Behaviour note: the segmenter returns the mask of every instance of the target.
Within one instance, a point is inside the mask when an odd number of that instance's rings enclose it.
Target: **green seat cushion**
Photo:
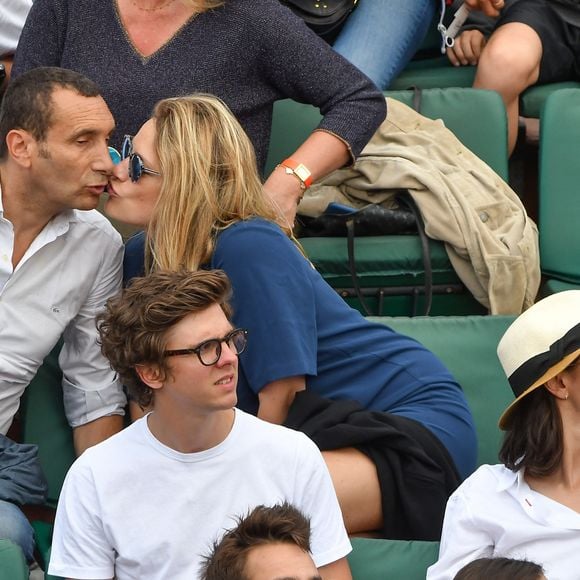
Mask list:
[[[352,572],[353,580],[425,580],[427,568],[438,559],[439,542],[384,540],[380,539],[352,538],[353,551],[349,554],[348,559]]]
[[[446,56],[437,57],[411,61],[407,66],[391,84],[389,90],[404,90],[413,87],[424,89],[438,88],[461,87],[466,88],[472,86],[475,75],[476,67],[470,66],[453,67]]]
[[[542,116],[542,127],[540,137],[539,220],[540,242],[540,264],[544,275],[572,284],[580,284],[580,261],[577,251],[580,247],[580,229],[577,224],[580,213],[580,164],[577,159],[580,152],[580,88],[574,88],[557,90],[548,96]]]
[[[6,539],[0,539],[0,580],[28,580],[29,576],[29,569],[22,551],[19,546]]]
[[[355,240],[355,262],[358,280],[361,288],[368,290],[369,296],[366,301],[373,314],[396,316],[410,315],[424,311],[424,299],[416,295],[417,289],[424,286],[425,280],[421,246],[418,235],[362,236]],[[430,252],[434,286],[438,286],[431,311],[432,315],[451,314],[485,314],[485,309],[466,290],[452,267],[442,242],[430,241]],[[330,238],[304,238],[300,241],[307,255],[326,281],[341,294],[351,306],[363,311],[354,295],[352,278],[348,266],[347,238]]]
[[[399,318],[373,317],[369,319],[389,325],[397,331],[415,338],[438,356],[447,366],[463,389],[474,417],[478,439],[478,464],[497,464],[502,435],[497,423],[502,412],[513,400],[513,395],[496,354],[497,344],[514,318],[510,316],[463,316],[458,317],[433,317]]]
[[[568,88],[580,88],[580,83],[571,81],[535,86],[531,87],[523,93],[520,99],[520,114],[525,117],[537,118],[541,117],[542,110],[547,98],[556,91]]]
[[[577,284],[562,281],[560,280],[548,278],[542,284],[539,295],[541,297],[545,297],[550,295],[556,293],[569,290],[580,290],[580,283],[575,283]]]
[[[412,235],[390,235],[388,236],[371,236],[357,237],[354,246],[357,274],[364,286],[381,286],[423,283],[424,279],[421,246],[418,236]],[[326,238],[302,238],[300,242],[311,261],[333,287],[347,286],[352,284],[348,266],[347,238],[328,237]],[[450,263],[443,244],[435,241],[430,241],[430,253],[434,279],[438,283],[460,283]]]
[[[58,344],[52,352],[48,355],[24,394],[22,404],[23,438],[25,442],[39,445],[39,458],[48,482],[48,505],[56,505],[65,475],[75,458],[71,429],[64,414],[61,380],[62,374],[58,365],[58,354],[62,345]]]

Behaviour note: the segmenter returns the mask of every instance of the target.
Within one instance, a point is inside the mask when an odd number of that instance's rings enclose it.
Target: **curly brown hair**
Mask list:
[[[260,505],[255,508],[246,516],[238,518],[236,527],[226,532],[221,541],[215,542],[211,554],[205,560],[201,576],[201,580],[248,580],[245,570],[246,560],[249,551],[255,547],[273,543],[285,543],[294,544],[306,552],[310,552],[310,520],[297,509],[288,503],[284,503],[270,507]]]
[[[189,314],[202,311],[214,304],[219,304],[229,320],[231,312],[228,302],[231,294],[230,282],[225,273],[219,270],[207,271],[157,271],[144,278],[137,278],[117,297],[109,300],[103,313],[98,316],[97,323],[102,351],[127,388],[131,398],[145,409],[153,402],[153,390],[141,380],[136,370],[137,366],[145,364],[157,365],[163,379],[168,371],[165,354],[167,331]]]

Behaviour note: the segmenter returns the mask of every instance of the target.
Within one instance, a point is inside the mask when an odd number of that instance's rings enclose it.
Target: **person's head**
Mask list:
[[[236,404],[238,355],[245,347],[245,331],[235,332],[229,320],[230,310],[227,302],[231,292],[229,281],[223,271],[201,271],[196,272],[180,271],[176,272],[158,271],[147,277],[134,279],[131,285],[117,297],[109,300],[104,311],[97,320],[102,352],[109,360],[113,369],[118,372],[133,399],[145,408],[162,396],[171,396],[186,413],[189,407],[214,409],[231,408]]]
[[[235,222],[254,216],[276,219],[270,202],[264,194],[256,163],[253,147],[245,132],[226,105],[216,97],[201,94],[162,100],[155,107],[153,118],[146,123],[134,138],[132,151],[140,156],[144,165],[160,174],[142,173],[137,182],[128,177],[130,168],[134,180],[139,171],[138,159],[134,156],[117,166],[109,187],[110,196],[104,210],[111,217],[131,224],[146,226],[156,268],[174,270],[179,268],[194,269],[207,262],[212,252],[216,234],[222,229]]]
[[[574,411],[580,404],[580,339],[580,291],[574,290],[555,294],[541,300],[517,318],[508,329],[498,345],[498,356],[516,398],[500,417],[499,426],[506,431],[500,454],[501,461],[513,471],[524,467],[530,475],[540,477],[552,473],[560,464],[563,451],[563,429],[579,420]]]
[[[546,580],[542,566],[528,561],[500,557],[496,558],[480,558],[466,565],[455,575],[454,580]]]
[[[106,185],[108,176],[113,166],[108,150],[108,139],[114,127],[114,120],[96,84],[79,73],[70,70],[50,67],[44,67],[28,71],[10,82],[0,108],[0,162],[4,165],[10,163],[28,188],[31,196],[37,194],[46,207],[56,212],[66,209],[95,209]]]
[[[215,543],[212,552],[206,559],[201,576],[202,580],[320,580],[320,576],[310,554],[310,524],[308,519],[291,505],[285,503],[274,507],[259,506],[255,508],[246,516],[238,519],[237,526],[226,533],[221,540]]]

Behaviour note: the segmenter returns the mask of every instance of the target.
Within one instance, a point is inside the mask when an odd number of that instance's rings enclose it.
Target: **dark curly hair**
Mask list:
[[[214,544],[211,554],[205,560],[200,578],[204,580],[249,580],[245,572],[246,559],[250,550],[255,547],[273,543],[287,543],[296,545],[305,552],[310,552],[310,524],[309,519],[293,506],[285,502],[282,504],[269,507],[260,504],[247,515],[238,519],[236,527],[226,532],[222,539]]]
[[[168,370],[165,355],[167,331],[189,314],[202,311],[214,304],[219,304],[228,318],[232,315],[228,302],[231,293],[231,286],[226,274],[219,270],[207,271],[201,270],[196,272],[186,271],[173,272],[157,271],[144,278],[137,278],[117,297],[109,300],[103,313],[98,316],[97,323],[102,351],[127,388],[131,398],[144,408],[153,403],[153,390],[140,379],[135,367],[144,364],[157,364],[163,378]]]

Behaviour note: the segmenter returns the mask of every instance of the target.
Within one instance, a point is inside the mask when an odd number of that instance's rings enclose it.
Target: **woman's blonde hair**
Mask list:
[[[162,187],[148,229],[146,258],[147,270],[195,270],[209,261],[213,252],[217,233],[234,223],[253,217],[275,220],[276,216],[271,202],[266,198],[258,172],[253,146],[241,126],[225,104],[215,96],[195,94],[190,96],[171,98],[160,101],[155,108],[153,117],[156,127],[156,148],[162,175]]]
[[[196,13],[202,13],[214,8],[216,8],[224,4],[224,0],[185,0],[186,4],[188,4],[195,9]]]

